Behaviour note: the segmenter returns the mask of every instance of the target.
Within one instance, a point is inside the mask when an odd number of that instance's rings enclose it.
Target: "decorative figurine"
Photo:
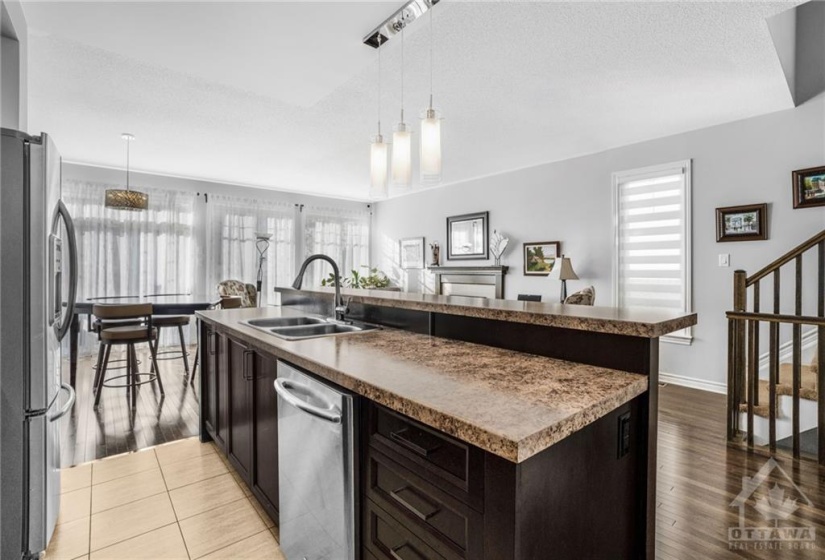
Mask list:
[[[432,256],[430,266],[439,266],[440,256],[440,247],[437,241],[429,245],[431,250]]]
[[[502,234],[498,234],[495,229],[490,239],[490,251],[494,257],[494,266],[501,266],[501,257],[505,251],[510,240]]]

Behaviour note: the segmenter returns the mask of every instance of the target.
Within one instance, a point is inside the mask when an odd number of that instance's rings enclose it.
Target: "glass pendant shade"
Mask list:
[[[411,132],[408,126],[403,122],[397,125],[393,134],[392,155],[392,185],[399,189],[406,189],[410,188],[412,179],[412,159]]]
[[[426,111],[424,116],[421,120],[420,159],[420,179],[422,184],[427,185],[433,185],[441,182],[442,170],[441,136],[440,119],[433,108],[431,108]]]
[[[386,198],[388,193],[387,188],[387,175],[388,171],[387,158],[388,154],[387,145],[383,140],[383,136],[379,134],[373,138],[371,143],[370,162],[370,175],[371,179],[370,186],[370,197],[374,199]]]
[[[138,191],[119,189],[107,189],[105,192],[105,207],[110,208],[123,210],[138,211],[146,210],[148,207],[148,195]]]

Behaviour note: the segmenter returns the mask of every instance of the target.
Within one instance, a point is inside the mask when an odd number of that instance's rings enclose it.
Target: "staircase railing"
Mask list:
[[[780,380],[780,325],[787,324],[792,325],[792,454],[797,460],[801,455],[800,418],[800,398],[802,363],[802,326],[815,326],[817,333],[817,404],[818,462],[825,466],[825,229],[751,276],[741,269],[734,272],[733,310],[727,313],[728,325],[728,400],[727,435],[729,441],[741,441],[740,416],[742,405],[746,405],[747,424],[745,434],[748,450],[754,449],[754,407],[759,406],[760,325],[765,322],[768,326],[768,395],[769,447],[771,455],[777,452],[777,384]],[[803,257],[812,249],[817,253],[816,274],[817,287],[816,316],[803,316]],[[794,314],[781,314],[781,268],[794,262]],[[762,282],[769,277],[773,293],[772,312],[764,312],[760,308]],[[748,289],[751,289],[751,311],[747,309]]]

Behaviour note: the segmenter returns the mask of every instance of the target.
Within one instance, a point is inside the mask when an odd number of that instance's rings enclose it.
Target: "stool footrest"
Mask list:
[[[127,388],[133,385],[140,385],[154,382],[157,378],[157,374],[147,373],[136,373],[132,375],[139,379],[142,377],[147,377],[148,379],[141,381],[135,381],[134,383],[116,384],[111,384],[110,381],[118,379],[128,378],[128,375],[120,375],[107,378],[102,384],[103,387],[112,388]]]

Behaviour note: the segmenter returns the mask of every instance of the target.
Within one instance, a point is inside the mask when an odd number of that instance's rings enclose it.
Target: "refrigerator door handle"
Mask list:
[[[75,402],[76,398],[76,392],[74,388],[69,384],[63,383],[60,389],[68,391],[69,398],[63,406],[60,411],[50,416],[49,419],[50,422],[54,422],[58,420],[67,414],[72,408]]]
[[[62,218],[66,228],[68,247],[68,252],[70,272],[69,281],[69,293],[67,303],[67,310],[63,321],[55,321],[54,328],[58,341],[62,340],[68,331],[73,320],[75,309],[78,273],[77,268],[77,247],[76,236],[73,222],[70,214],[63,201],[59,199],[52,220],[52,234],[57,236],[60,218]],[[59,291],[59,286],[55,286],[55,290]],[[55,293],[54,297],[58,297]]]

